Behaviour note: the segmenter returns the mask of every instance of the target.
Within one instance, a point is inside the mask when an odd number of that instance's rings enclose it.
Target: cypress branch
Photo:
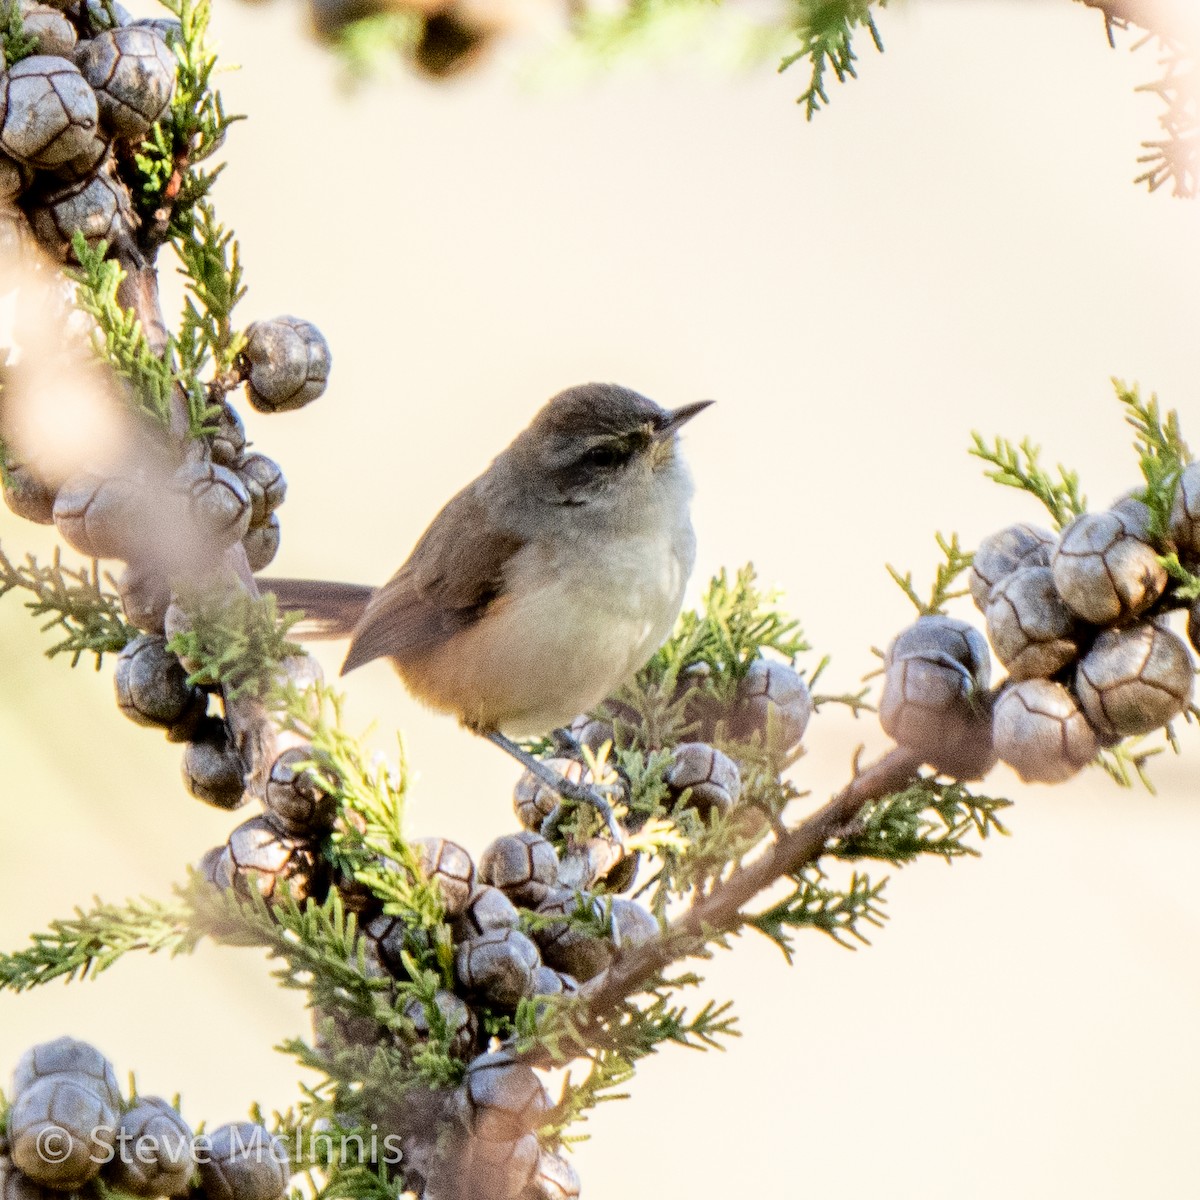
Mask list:
[[[48,931],[35,933],[28,948],[0,956],[0,989],[20,992],[61,978],[68,982],[95,977],[131,951],[168,952],[171,956],[189,951],[195,943],[189,928],[188,907],[177,901],[165,902],[143,898],[119,904],[96,902],[92,910],[75,909],[75,917],[53,921]]]
[[[93,653],[98,670],[105,653],[116,653],[137,636],[138,631],[124,622],[118,597],[106,589],[97,562],[93,560],[91,568],[64,566],[57,547],[49,565],[41,565],[32,554],[27,555],[23,563],[14,563],[0,547],[0,597],[12,591],[24,591],[32,596],[24,603],[34,617],[49,616],[50,620],[41,626],[42,632],[61,631],[65,636],[46,651],[48,657],[69,653],[74,667],[85,653]]]

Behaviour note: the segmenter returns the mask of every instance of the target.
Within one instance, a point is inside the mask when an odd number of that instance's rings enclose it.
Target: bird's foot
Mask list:
[[[573,782],[564,777],[523,749],[511,739],[498,731],[486,731],[482,735],[518,761],[547,787],[563,798],[592,807],[600,814],[616,843],[623,847],[627,844],[627,836],[616,817],[611,803],[597,788]],[[546,830],[554,831],[563,818],[558,805],[543,822],[543,835],[547,837]]]
[[[623,848],[627,846],[627,836],[616,816],[610,801],[595,788],[575,783],[559,775],[554,781],[538,774],[539,778],[549,787],[563,797],[576,803],[588,805],[596,810],[603,819],[615,843]],[[565,815],[564,806],[559,802],[543,820],[540,831],[543,837],[552,838],[557,831]],[[548,771],[548,775],[555,776],[554,771]]]

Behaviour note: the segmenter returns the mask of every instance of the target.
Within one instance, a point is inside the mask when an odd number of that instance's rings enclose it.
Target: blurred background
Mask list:
[[[241,319],[297,314],[320,326],[334,350],[332,385],[323,400],[294,415],[245,418],[256,447],[281,462],[291,482],[276,573],[383,582],[448,496],[476,474],[555,390],[590,378],[623,382],[670,406],[712,396],[719,404],[687,430],[700,550],[691,597],[717,568],[752,561],[800,618],[818,656],[832,654],[825,690],[853,690],[912,610],[883,568],[887,562],[930,579],[938,529],[970,544],[1010,521],[1042,519],[1033,500],[987,482],[966,450],[971,430],[1032,438],[1074,468],[1099,506],[1138,482],[1110,375],[1156,390],[1198,441],[1200,211],[1132,187],[1138,142],[1154,134],[1155,101],[1132,90],[1154,76],[1153,51],[1109,50],[1099,16],[1073,4],[924,0],[883,14],[884,56],[862,41],[859,75],[810,126],[793,103],[802,81],[764,68],[735,74],[696,57],[554,82],[507,50],[455,84],[433,85],[397,72],[346,92],[337,63],[306,38],[293,6],[220,3],[213,19],[228,109],[251,115],[231,131],[217,211],[239,234],[250,288]],[[752,934],[708,965],[704,995],[737,999],[744,1037],[725,1055],[666,1050],[640,1069],[628,1100],[595,1113],[575,1158],[587,1196],[679,1199],[718,1192],[938,1198],[1200,1196],[1193,1142],[1200,1113],[1200,895],[1191,878],[1200,839],[1196,729],[1185,728],[1182,757],[1155,760],[1158,795],[1119,790],[1096,770],[1063,788],[1026,788],[1000,767],[986,789],[1015,799],[1010,838],[988,843],[982,860],[909,867],[889,884],[891,922],[854,954],[814,934],[800,942],[794,968]],[[159,896],[241,819],[190,800],[179,783],[180,748],[124,720],[113,705],[111,673],[42,658],[47,641],[12,596],[0,605],[0,749],[4,755],[0,943],[7,949],[92,897]],[[179,961],[132,955],[98,981],[0,997],[0,1076],[29,1044],[67,1032],[92,1040],[149,1093],[182,1093],[185,1117],[214,1124],[298,1098],[298,1071],[271,1047],[309,1027],[301,996],[276,989],[260,954],[207,946]],[[409,830],[459,840],[474,853],[511,826],[512,766],[494,749],[416,707],[381,662],[346,679],[349,724],[391,755],[400,729],[415,773]],[[845,782],[856,745],[885,746],[873,723],[826,710],[812,725],[795,779],[819,801]],[[50,548],[47,533],[0,512],[0,539],[9,555]],[[318,650],[332,675],[342,648]]]

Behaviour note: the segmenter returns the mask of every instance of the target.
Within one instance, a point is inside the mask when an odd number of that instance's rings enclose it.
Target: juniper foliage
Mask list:
[[[829,105],[828,74],[832,73],[837,82],[842,83],[857,77],[855,43],[856,33],[866,33],[877,51],[881,53],[884,47],[872,10],[885,8],[888,0],[793,0],[791,23],[799,47],[782,59],[778,70],[784,71],[803,62],[810,80],[796,102],[804,106],[807,119],[811,120],[822,107]]]
[[[143,221],[143,243],[151,251],[168,238],[178,245],[194,238],[197,205],[209,194],[222,168],[206,166],[223,145],[229,127],[243,117],[226,113],[220,92],[212,85],[218,59],[206,41],[212,0],[161,0],[165,7],[180,20],[180,34],[172,40],[178,63],[176,87],[169,110],[135,151],[134,159],[141,179],[134,198]]]
[[[95,350],[128,385],[124,393],[136,413],[148,417],[165,428],[170,420],[169,399],[176,378],[168,363],[152,349],[139,319],[133,311],[124,307],[118,299],[118,290],[127,273],[118,263],[108,257],[109,245],[102,241],[91,247],[81,232],[76,232],[72,248],[80,267],[71,273],[75,281],[78,307],[95,320]]]
[[[10,67],[20,60],[37,52],[37,40],[25,32],[21,8],[18,0],[6,0],[0,6],[0,50],[3,54],[5,67]]]
[[[189,682],[204,687],[221,687],[228,701],[245,696],[264,697],[274,685],[285,659],[303,653],[303,647],[287,639],[288,630],[299,620],[299,614],[279,614],[274,596],[252,597],[242,591],[230,594],[204,593],[179,598],[189,623],[188,630],[174,634],[167,645],[171,651],[194,665]]]
[[[939,533],[934,536],[943,559],[937,565],[929,599],[924,601],[915,589],[911,570],[901,575],[898,570],[889,564],[886,569],[921,616],[944,614],[947,606],[952,601],[969,594],[969,589],[955,587],[960,578],[971,568],[973,554],[962,549],[956,533],[950,535],[949,540]]]
[[[1040,461],[1041,449],[1026,438],[1018,446],[1003,437],[996,437],[990,445],[977,433],[973,433],[970,453],[992,466],[992,470],[985,472],[989,478],[1000,484],[1028,492],[1040,501],[1049,513],[1056,527],[1060,529],[1086,510],[1086,498],[1080,493],[1078,475],[1059,464],[1056,478],[1042,467]]]
[[[54,631],[62,635],[46,652],[48,658],[69,653],[72,667],[86,654],[93,654],[96,668],[100,668],[104,654],[117,652],[137,636],[139,632],[124,622],[118,597],[105,585],[112,582],[100,574],[99,564],[93,560],[90,566],[71,567],[64,564],[59,549],[55,549],[49,564],[41,564],[33,554],[26,554],[24,561],[14,563],[0,547],[0,598],[10,592],[29,593],[24,605],[33,616],[50,618],[41,627],[42,632]]]

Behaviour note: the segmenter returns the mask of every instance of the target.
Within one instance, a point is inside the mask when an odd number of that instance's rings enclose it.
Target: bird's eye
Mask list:
[[[626,462],[629,456],[628,451],[616,445],[610,444],[602,444],[593,447],[583,454],[579,461],[581,465],[592,468],[605,469],[621,466]]]

